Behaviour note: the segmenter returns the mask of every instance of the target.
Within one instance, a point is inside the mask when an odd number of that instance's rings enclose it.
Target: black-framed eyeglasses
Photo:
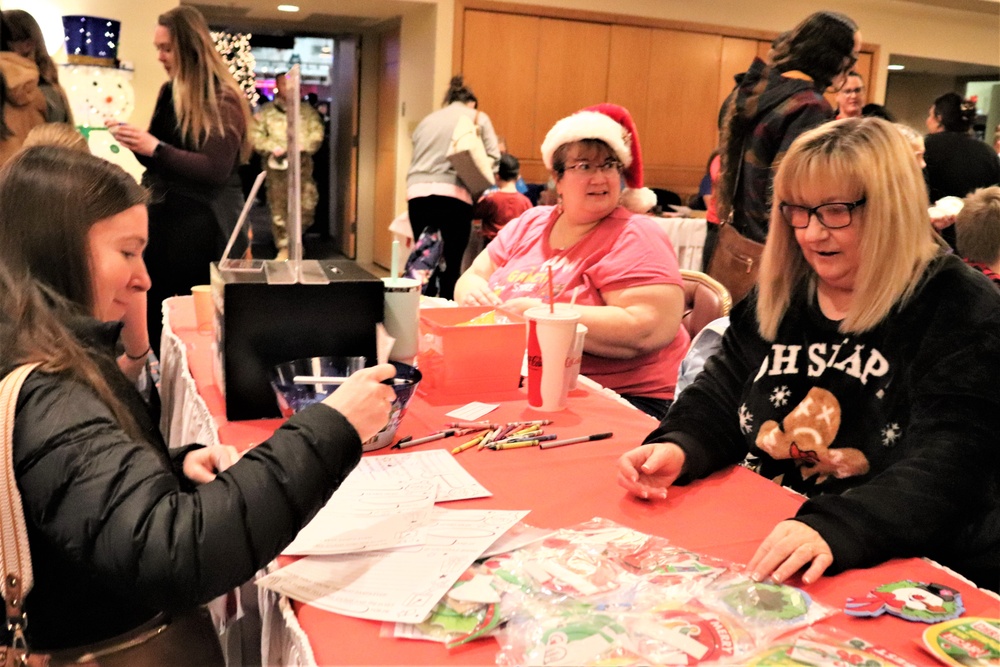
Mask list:
[[[565,166],[565,171],[574,171],[582,176],[589,176],[595,173],[606,175],[616,172],[620,173],[622,167],[622,163],[613,159],[609,159],[599,164],[594,164],[587,162],[579,162],[575,164]]]
[[[853,221],[853,211],[866,203],[867,198],[863,197],[854,202],[830,202],[813,207],[809,207],[781,202],[779,208],[782,217],[789,226],[798,229],[804,229],[808,227],[810,218],[815,215],[820,224],[828,229],[839,229],[849,226]]]

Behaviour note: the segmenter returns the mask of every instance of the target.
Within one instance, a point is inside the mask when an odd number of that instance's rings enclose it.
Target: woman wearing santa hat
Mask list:
[[[461,305],[503,305],[504,310],[519,313],[548,299],[550,268],[554,300],[567,303],[575,295],[581,323],[588,327],[581,373],[614,390],[648,414],[662,417],[672,401],[679,363],[691,342],[681,323],[684,302],[682,282],[674,251],[664,232],[644,214],[657,203],[652,191],[642,187],[642,163],[638,135],[628,110],[617,105],[601,103],[556,122],[541,145],[544,163],[551,172],[559,198],[558,205],[535,207],[506,225],[457,283],[454,297]]]

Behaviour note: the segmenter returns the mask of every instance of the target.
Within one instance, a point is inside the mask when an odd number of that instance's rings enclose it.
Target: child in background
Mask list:
[[[955,223],[957,252],[967,264],[978,270],[992,280],[994,284],[1000,286],[1000,185],[977,189],[965,197],[963,207],[956,216]]]
[[[52,146],[80,151],[86,153],[91,153],[85,137],[75,128],[67,123],[47,123],[33,128],[27,133],[21,150],[34,146]]]
[[[519,162],[516,157],[504,152],[500,158],[497,179],[497,190],[485,194],[476,205],[473,216],[474,220],[482,220],[481,233],[487,245],[507,223],[532,207],[531,201],[517,190],[516,185],[519,178]]]

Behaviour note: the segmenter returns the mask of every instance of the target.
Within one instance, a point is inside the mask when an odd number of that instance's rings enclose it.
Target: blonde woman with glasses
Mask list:
[[[890,123],[874,118],[838,120],[805,133],[791,145],[774,178],[774,199],[758,289],[734,309],[720,349],[643,445],[620,457],[618,482],[638,498],[666,499],[669,485],[695,480],[753,455],[760,474],[809,497],[793,518],[779,523],[748,560],[748,571],[756,578],[783,581],[803,570],[801,581],[812,585],[822,574],[874,565],[894,557],[929,556],[994,591],[1000,584],[1000,400],[994,377],[1000,365],[1000,293],[935,241],[922,176],[906,138]]]
[[[249,155],[252,147],[246,131],[251,121],[248,102],[216,49],[203,16],[192,6],[179,6],[161,15],[153,37],[159,60],[170,79],[160,90],[148,132],[128,124],[108,123],[113,134],[122,145],[134,152],[146,169],[143,181],[153,194],[149,208],[149,245],[144,256],[153,284],[148,294],[147,321],[154,350],[158,352],[162,320],[160,303],[169,296],[188,294],[192,286],[209,282],[210,263],[219,259],[244,203],[238,167]]]

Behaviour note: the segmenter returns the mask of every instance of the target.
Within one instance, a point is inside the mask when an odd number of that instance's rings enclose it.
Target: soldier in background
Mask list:
[[[277,250],[276,260],[288,260],[288,244],[287,219],[288,214],[287,179],[287,123],[285,89],[286,82],[284,74],[278,74],[275,80],[275,100],[264,105],[255,115],[256,125],[253,134],[254,149],[262,156],[263,166],[267,173],[266,181],[268,202],[271,214],[274,244]],[[307,104],[300,104],[299,140],[301,155],[301,190],[302,230],[308,229],[312,224],[318,199],[318,190],[313,178],[313,155],[322,143],[325,131],[322,120],[314,108]]]

